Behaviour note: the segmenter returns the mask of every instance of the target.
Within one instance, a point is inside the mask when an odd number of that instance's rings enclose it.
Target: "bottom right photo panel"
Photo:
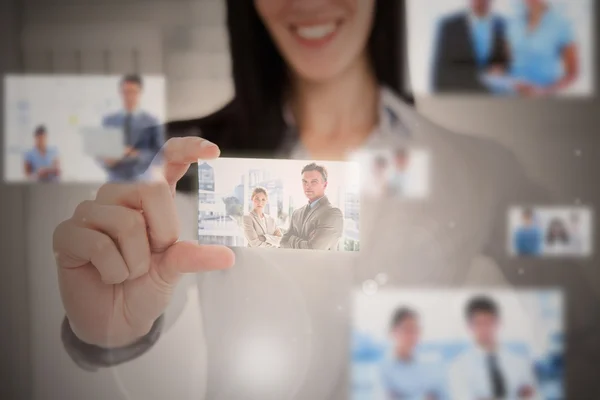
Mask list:
[[[442,400],[446,399],[459,400],[526,399],[555,400],[564,399],[564,320],[565,298],[559,289],[444,289],[408,290],[400,289],[381,290],[374,294],[358,291],[354,292],[353,331],[351,354],[351,399],[356,400]]]

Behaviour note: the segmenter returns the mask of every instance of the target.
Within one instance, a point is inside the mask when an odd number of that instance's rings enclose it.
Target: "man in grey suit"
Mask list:
[[[280,248],[331,250],[336,250],[343,231],[343,216],[341,210],[332,205],[325,194],[328,182],[326,167],[311,163],[302,169],[302,181],[304,192],[308,200],[308,204],[293,212],[289,229],[285,233],[281,241]]]

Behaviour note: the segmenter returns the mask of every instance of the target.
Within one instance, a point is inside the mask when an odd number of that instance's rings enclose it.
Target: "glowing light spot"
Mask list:
[[[368,280],[363,283],[362,287],[363,293],[369,296],[375,295],[378,292],[379,286],[376,281],[372,280]]]
[[[244,338],[237,347],[235,368],[232,372],[232,379],[244,388],[245,391],[251,394],[272,393],[284,391],[286,386],[293,380],[294,365],[290,365],[290,359],[294,357],[290,354],[291,347],[280,338],[263,336],[253,336]]]

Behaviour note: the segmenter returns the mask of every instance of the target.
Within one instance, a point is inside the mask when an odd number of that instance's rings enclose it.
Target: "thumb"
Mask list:
[[[232,250],[224,246],[208,245],[200,245],[194,242],[186,241],[182,241],[174,244],[163,254],[163,258],[158,267],[160,275],[166,283],[175,284],[182,273],[192,273],[226,269],[232,266],[235,260],[235,256]]]

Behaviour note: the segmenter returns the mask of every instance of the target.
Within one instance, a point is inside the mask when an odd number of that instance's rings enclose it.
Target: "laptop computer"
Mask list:
[[[96,158],[111,158],[120,159],[124,154],[126,149],[124,141],[124,133],[122,129],[116,128],[92,127],[84,127],[79,129],[82,136],[84,154]]]

